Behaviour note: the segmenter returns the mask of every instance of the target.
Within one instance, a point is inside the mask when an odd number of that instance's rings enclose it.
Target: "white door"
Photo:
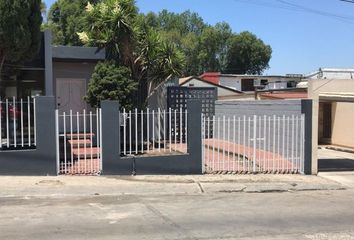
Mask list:
[[[86,93],[86,79],[62,79],[58,78],[60,79],[56,79],[56,98],[57,107],[60,113],[64,112],[69,113],[70,109],[75,113],[79,112],[80,114],[86,107],[86,103],[83,99]]]

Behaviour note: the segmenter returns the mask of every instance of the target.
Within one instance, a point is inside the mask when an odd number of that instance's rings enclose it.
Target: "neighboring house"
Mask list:
[[[10,98],[14,96],[20,98],[25,98],[29,96],[43,95],[48,96],[55,96],[57,106],[62,111],[71,109],[74,111],[80,111],[86,107],[86,103],[83,99],[86,93],[88,81],[91,77],[95,66],[98,61],[105,59],[105,52],[96,50],[98,48],[82,47],[60,46],[52,46],[52,39],[50,30],[43,33],[41,46],[39,52],[32,62],[26,63],[11,77],[0,82],[1,89],[0,94],[1,98]]]
[[[308,93],[310,99],[313,99],[313,106],[312,129],[313,143],[312,147],[313,155],[313,172],[317,173],[317,150],[318,144],[330,144],[350,148],[354,148],[354,87],[354,81],[350,81],[350,79],[318,79],[320,80],[309,81]]]
[[[354,79],[354,69],[348,69],[330,68],[319,68],[319,70],[311,73],[305,76],[306,79]]]
[[[195,76],[189,76],[191,77],[181,78],[179,80],[179,86],[186,87],[215,87],[217,91],[217,98],[218,100],[223,99],[233,99],[245,95],[245,94],[240,91],[215,83],[212,81],[207,81]]]
[[[257,89],[271,90],[272,89],[280,89],[295,88],[298,83],[300,82],[303,77],[301,74],[289,74],[284,76],[280,75],[254,75],[232,74],[225,74],[214,72],[208,72],[201,75],[200,78],[204,80],[243,92],[254,91]]]

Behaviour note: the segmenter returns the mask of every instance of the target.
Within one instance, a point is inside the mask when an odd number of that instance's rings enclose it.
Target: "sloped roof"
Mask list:
[[[189,76],[191,77],[180,78],[179,81],[179,85],[183,85],[194,79],[216,87],[223,88],[223,89],[231,91],[235,93],[244,94],[244,92],[236,90],[236,89],[231,88],[218,84],[213,83],[209,81],[207,81],[195,76]]]

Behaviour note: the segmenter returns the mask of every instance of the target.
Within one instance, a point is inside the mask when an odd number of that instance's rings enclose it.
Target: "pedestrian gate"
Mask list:
[[[88,111],[84,110],[81,112],[74,112],[71,110],[68,112],[60,112],[56,109],[56,127],[57,149],[57,168],[58,174],[71,175],[97,175],[101,173],[102,169],[102,147],[101,149],[102,141],[101,134],[102,130],[101,119],[101,109],[97,109],[94,111]]]

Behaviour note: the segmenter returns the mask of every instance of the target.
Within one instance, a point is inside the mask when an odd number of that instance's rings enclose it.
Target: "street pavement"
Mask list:
[[[215,175],[193,176],[175,176],[77,177],[0,177],[0,239],[121,239],[126,240],[139,239],[199,239],[203,240],[222,239],[354,239],[354,189],[327,178],[312,176],[288,175],[263,175]]]
[[[46,197],[0,197],[0,239],[140,239],[180,239],[184,240],[191,239],[209,240],[214,239],[330,239],[354,239],[354,190],[333,190],[329,191],[307,191],[260,193],[224,193],[168,194],[122,195]]]
[[[235,192],[278,192],[297,191],[320,190],[339,190],[345,188],[342,184],[328,179],[315,176],[262,174],[254,175],[201,175],[173,176],[169,175],[165,176],[103,176],[99,177],[91,176],[70,176],[48,177],[0,177],[0,197],[53,197],[107,195],[138,195],[161,194],[189,194],[212,193]]]

